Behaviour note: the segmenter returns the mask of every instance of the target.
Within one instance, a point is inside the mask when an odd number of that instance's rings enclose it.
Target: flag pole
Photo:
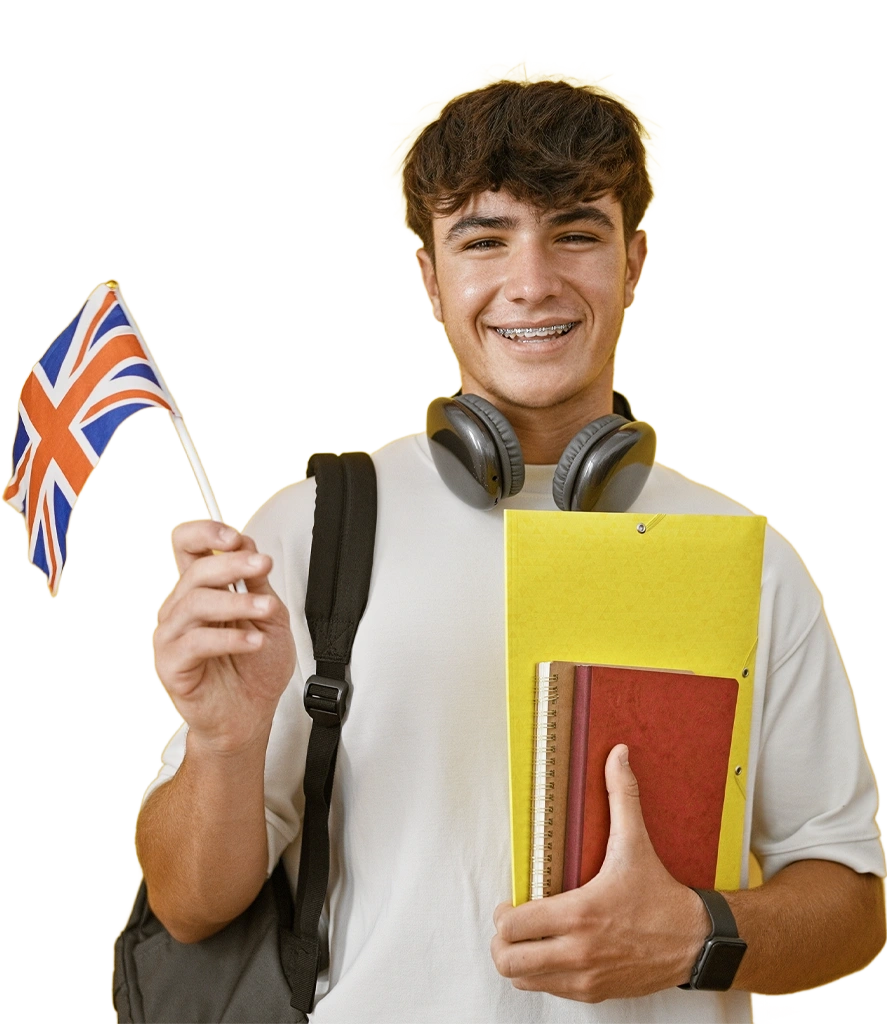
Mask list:
[[[175,399],[173,398],[173,407],[170,411],[170,415],[199,487],[211,519],[220,523],[224,522],[208,478]],[[104,283],[108,289],[115,292],[117,300],[130,324],[135,330],[161,387],[169,397],[173,397],[159,369],[159,366],[148,348],[143,336],[123,299],[118,283],[113,279]],[[238,580],[233,588],[239,593],[248,593],[244,580]]]

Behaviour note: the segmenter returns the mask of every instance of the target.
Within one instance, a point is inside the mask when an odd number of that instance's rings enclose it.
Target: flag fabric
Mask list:
[[[141,408],[160,406],[178,417],[179,413],[146,346],[112,282],[95,289],[70,325],[59,335],[33,369],[20,395],[18,426],[13,447],[13,474],[3,498],[24,515],[29,541],[29,558],[47,575],[50,591],[56,595],[67,553],[66,538],[72,506],[118,425]]]

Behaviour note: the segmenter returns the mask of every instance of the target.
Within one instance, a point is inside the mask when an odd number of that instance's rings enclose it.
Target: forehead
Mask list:
[[[477,193],[453,213],[432,218],[435,242],[443,242],[474,230],[492,229],[515,230],[557,227],[580,220],[595,222],[599,227],[622,231],[622,204],[608,192],[592,200],[574,203],[564,207],[545,207],[518,199],[508,192],[501,190]]]

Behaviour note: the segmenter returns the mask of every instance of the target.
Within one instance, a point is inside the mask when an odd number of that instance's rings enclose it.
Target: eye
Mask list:
[[[593,244],[601,241],[596,236],[577,233],[572,233],[561,237],[559,241],[574,244]]]
[[[495,239],[485,238],[470,242],[465,245],[465,250],[469,250],[482,251],[501,246],[501,242]]]

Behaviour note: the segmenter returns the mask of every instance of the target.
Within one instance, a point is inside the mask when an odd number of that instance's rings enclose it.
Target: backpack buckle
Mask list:
[[[350,687],[348,682],[312,674],[305,685],[303,699],[305,709],[315,723],[328,727],[334,727],[340,725],[344,718],[347,706],[347,700]]]

